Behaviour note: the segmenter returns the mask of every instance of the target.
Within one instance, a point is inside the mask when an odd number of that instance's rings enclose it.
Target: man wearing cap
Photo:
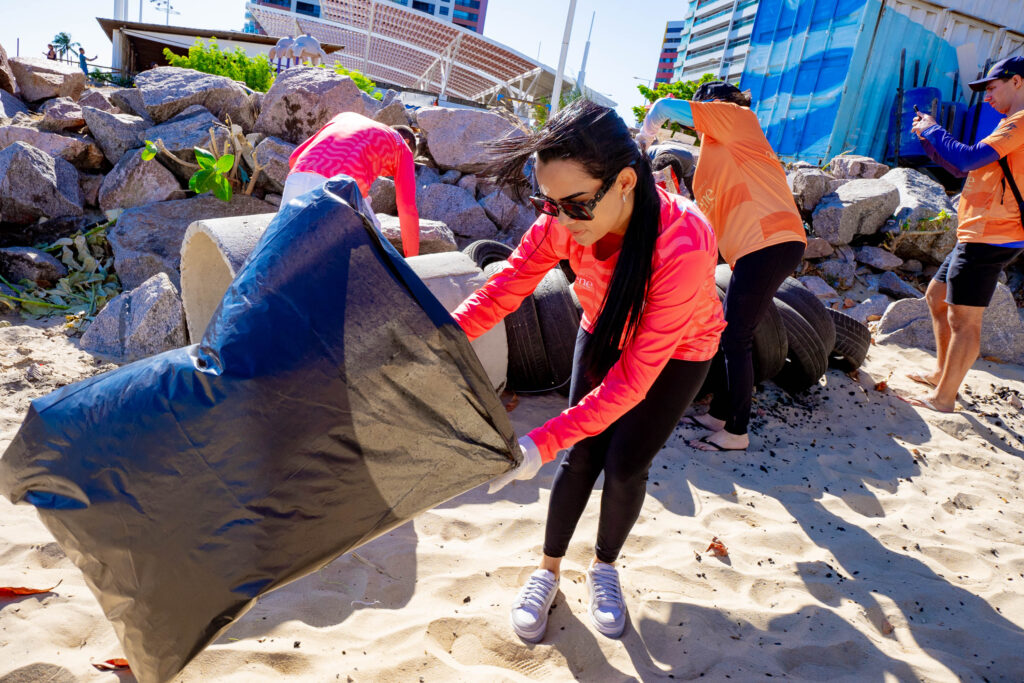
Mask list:
[[[655,101],[644,120],[638,140],[644,146],[655,139],[658,130],[669,120],[696,130],[701,139],[701,150],[692,182],[695,201],[709,221],[717,237],[721,255],[733,269],[724,304],[727,326],[721,339],[722,351],[713,364],[711,374],[714,396],[708,412],[689,419],[692,425],[710,432],[690,445],[701,450],[745,450],[750,444],[748,429],[754,380],[752,349],[754,329],[767,311],[780,284],[800,265],[807,237],[782,166],[766,138],[754,113],[750,109],[750,96],[727,82],[714,81],[701,84],[689,101],[665,98]]]
[[[985,92],[984,100],[1005,117],[991,134],[975,145],[965,145],[956,140],[927,114],[918,113],[912,127],[930,157],[956,176],[967,178],[958,207],[957,243],[930,282],[925,295],[930,310],[936,343],[936,368],[932,373],[907,375],[911,379],[932,388],[926,397],[909,399],[912,404],[942,412],[953,412],[960,385],[979,354],[983,313],[992,298],[1000,272],[1024,250],[1024,225],[1012,185],[1024,186],[1024,57],[1010,57],[996,63],[982,79],[969,83],[972,90]],[[1003,158],[1008,164],[1010,179],[998,161]]]

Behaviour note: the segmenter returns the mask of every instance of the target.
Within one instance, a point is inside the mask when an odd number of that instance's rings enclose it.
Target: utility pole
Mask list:
[[[560,55],[551,98],[549,119],[556,114],[559,108],[562,82],[562,76],[565,65],[572,27],[576,4],[576,0],[570,0],[563,37]]]
[[[592,32],[596,10],[592,14],[592,19],[584,51],[580,70],[577,78],[576,87],[578,91],[582,93],[584,91],[585,81],[585,72],[589,51]]]

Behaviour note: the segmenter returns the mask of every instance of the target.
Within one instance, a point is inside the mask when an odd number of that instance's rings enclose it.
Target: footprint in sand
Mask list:
[[[496,619],[470,618],[465,619],[447,618],[432,621],[427,627],[428,651],[458,670],[469,671],[477,667],[501,667],[503,677],[510,672],[521,675],[523,680],[556,679],[566,673],[566,661],[555,648],[528,646],[514,639],[510,627],[504,626],[498,629]]]

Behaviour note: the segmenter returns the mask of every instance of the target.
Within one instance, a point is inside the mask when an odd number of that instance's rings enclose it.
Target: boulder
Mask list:
[[[16,79],[9,62],[8,56],[2,45],[0,45],[0,90],[14,95],[18,95],[18,88]]]
[[[804,212],[811,212],[818,204],[822,197],[833,190],[831,186],[834,179],[829,175],[816,167],[798,168],[787,173],[787,182],[798,208]]]
[[[146,120],[129,114],[119,114],[85,105],[82,109],[83,116],[91,134],[111,164],[117,164],[126,151],[144,146],[145,135],[150,128]]]
[[[68,274],[67,267],[53,256],[43,251],[28,247],[9,247],[0,249],[0,273],[10,282],[17,283],[24,279],[37,283],[53,283]]]
[[[853,180],[840,187],[835,191],[824,196],[814,211],[812,221],[814,233],[834,245],[848,244],[855,236],[874,234],[882,227],[899,203],[899,194],[894,186],[882,180]]]
[[[16,142],[24,142],[52,156],[61,158],[83,171],[93,171],[102,164],[104,157],[100,148],[93,142],[85,137],[67,134],[61,134],[38,130],[32,125],[16,125],[0,126],[0,150]]]
[[[826,240],[816,237],[808,237],[803,256],[804,259],[811,259],[827,257],[833,254],[834,248]]]
[[[100,208],[105,211],[121,208],[127,209],[152,203],[184,198],[185,194],[174,174],[155,160],[145,161],[141,158],[140,149],[127,152],[106,176],[99,191],[98,199]]]
[[[821,278],[816,276],[802,276],[797,279],[810,291],[818,298],[828,301],[840,299],[839,293]]]
[[[880,292],[888,295],[896,299],[917,298],[922,296],[922,292],[905,281],[893,272],[889,271],[882,274],[877,283],[876,289]]]
[[[77,171],[67,162],[23,142],[15,142],[0,151],[0,221],[15,223],[31,223],[42,217],[78,216],[83,214],[83,202]]]
[[[916,259],[926,263],[939,265],[956,243],[957,213],[954,205],[947,196],[943,187],[924,174],[909,168],[894,168],[881,179],[896,187],[899,193],[899,203],[895,211],[895,254],[905,259]]]
[[[24,101],[32,102],[58,97],[69,97],[76,101],[84,90],[87,84],[86,76],[77,65],[41,58],[11,58],[9,62]]]
[[[890,298],[884,294],[879,293],[871,296],[855,306],[842,312],[864,324],[871,321],[880,319],[887,309],[891,302]]]
[[[923,272],[924,266],[921,261],[914,259],[910,259],[905,261],[900,267],[900,270],[907,273],[916,274]]]
[[[389,126],[401,125],[410,126],[410,120],[404,105],[399,101],[393,101],[389,104],[383,107],[372,116],[374,120]]]
[[[1024,364],[1024,324],[1021,320],[1011,292],[1005,285],[999,284],[984,314],[980,355],[1016,364]],[[926,301],[922,298],[898,300],[889,306],[879,324],[876,343],[889,343],[935,351],[935,343],[930,314]]]
[[[832,259],[822,262],[819,267],[825,280],[833,286],[842,289],[848,289],[854,285],[856,276],[856,271],[855,264],[839,259]]]
[[[415,175],[417,187],[420,188],[428,185],[435,184],[440,182],[440,175],[436,169],[430,166],[422,164],[416,164],[415,169]]]
[[[259,181],[263,187],[271,191],[280,193],[283,189],[289,170],[289,159],[296,146],[278,137],[269,136],[260,141],[254,150],[255,160],[263,168]]]
[[[110,97],[111,89],[88,88],[78,100],[78,104],[83,108],[87,106],[113,113],[121,113],[121,110],[111,102]]]
[[[176,287],[180,282],[178,271],[182,239],[189,224],[202,219],[272,213],[276,208],[250,196],[236,194],[230,202],[224,202],[207,193],[196,197],[155,203],[130,209],[121,214],[115,226],[108,231],[108,238],[113,251],[116,269],[125,288],[133,288],[159,272],[166,272]]]
[[[478,183],[477,176],[470,174],[468,174],[461,177],[456,184],[459,187],[476,196],[477,196],[477,189]]]
[[[439,181],[448,184],[456,185],[463,174],[456,170],[449,170],[439,176]]]
[[[83,201],[84,205],[98,207],[99,190],[103,182],[104,174],[79,173],[79,184],[82,191]]]
[[[496,190],[479,201],[489,219],[503,231],[509,231],[520,237],[537,219],[537,212],[533,207],[515,202],[504,192],[500,190]]]
[[[397,216],[397,210],[396,193],[394,181],[390,178],[384,177],[378,177],[371,186],[369,196],[373,210],[378,214],[385,214],[393,216]]]
[[[246,131],[251,130],[255,121],[256,111],[249,91],[239,83],[226,77],[199,72],[194,70],[174,67],[159,67],[144,71],[136,77],[136,87],[140,92],[145,110],[156,123],[163,123],[195,105],[203,106],[221,120],[230,117],[231,122],[239,125]]]
[[[459,187],[440,183],[436,183],[417,188],[417,201],[420,217],[444,222],[457,237],[474,239],[493,238],[497,233],[496,227],[487,216],[485,212],[472,195]]]
[[[444,222],[420,218],[419,224],[420,240],[419,251],[420,255],[453,251],[458,249],[454,235]],[[400,221],[398,217],[381,213],[376,216],[381,225],[381,230],[386,239],[402,254],[402,246]]]
[[[371,95],[362,91],[361,96],[364,106],[364,115],[370,118],[375,118],[378,113],[382,110],[382,105],[380,101],[376,99]]]
[[[187,338],[184,311],[176,288],[165,273],[157,273],[133,290],[124,292],[108,302],[92,322],[81,338],[80,347],[89,352],[122,362],[129,362],[187,345]]]
[[[857,262],[870,266],[876,269],[888,271],[902,266],[904,260],[886,250],[875,246],[865,246],[855,249],[855,257]]]
[[[311,136],[337,114],[348,111],[364,115],[365,107],[362,93],[351,78],[336,73],[329,69],[302,66],[287,69],[277,77],[273,85],[264,97],[262,108],[254,127],[255,131],[279,137],[293,144],[299,144]]]
[[[210,129],[214,131],[217,148],[222,149],[229,136],[229,131],[212,113],[200,105],[193,105],[167,121],[145,131],[143,139],[152,141],[161,140],[168,150],[186,162],[195,162],[194,146],[208,148],[210,141]],[[180,179],[187,180],[196,169],[179,165],[162,154],[160,161],[167,164]]]
[[[65,97],[59,97],[47,101],[40,110],[44,117],[39,125],[40,129],[53,132],[58,132],[66,130],[80,128],[85,125],[81,106],[72,99]]]
[[[837,179],[876,179],[881,177],[889,171],[889,167],[867,156],[842,154],[833,158],[828,167],[829,172]]]
[[[488,156],[482,143],[496,140],[509,135],[523,135],[522,131],[500,115],[485,110],[469,109],[456,109],[437,107],[426,107],[418,110],[416,116],[417,124],[425,137],[430,153],[440,168],[445,169],[453,168],[463,172],[473,172]]]
[[[29,111],[23,102],[16,96],[11,94],[4,90],[0,90],[0,124],[6,125],[9,119],[13,119],[17,114],[28,115]]]
[[[399,92],[389,88],[390,89],[385,90],[382,96],[381,103],[382,107],[386,108],[394,102],[397,101],[401,103]]]
[[[131,88],[122,88],[111,92],[109,96],[112,103],[124,113],[138,116],[147,120],[153,126],[153,122],[147,111],[143,102],[141,92],[138,88],[133,87]]]

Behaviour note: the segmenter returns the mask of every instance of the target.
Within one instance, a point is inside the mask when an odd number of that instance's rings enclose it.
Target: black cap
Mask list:
[[[1007,78],[1017,75],[1024,77],[1024,57],[1018,56],[1014,56],[998,61],[988,70],[987,74],[984,78],[968,83],[972,90],[977,91],[982,91],[986,89],[987,84],[997,79]]]
[[[740,94],[741,92],[736,86],[722,81],[710,81],[700,85],[696,90],[691,98],[691,101],[709,101],[718,99],[729,100],[731,96]]]

